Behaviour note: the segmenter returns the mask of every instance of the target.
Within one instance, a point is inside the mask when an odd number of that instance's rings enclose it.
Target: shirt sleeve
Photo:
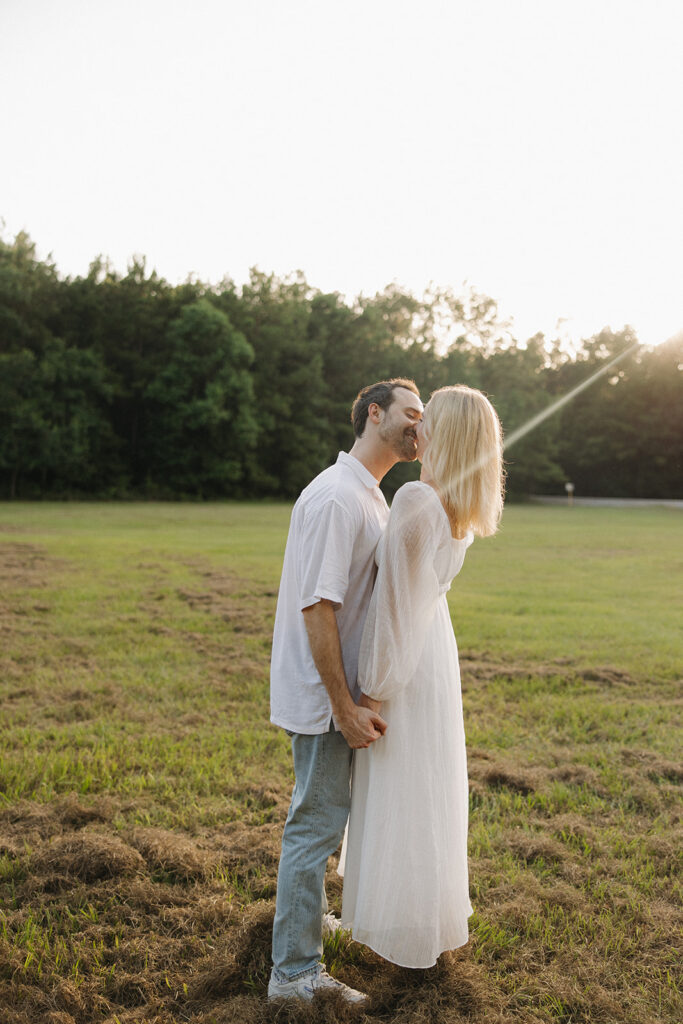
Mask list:
[[[405,485],[395,495],[384,540],[378,574],[365,625],[361,643],[358,678],[361,689],[366,695],[381,701],[390,699],[409,683],[415,672],[424,646],[427,630],[435,612],[440,595],[440,587],[435,568],[435,555],[439,540],[439,510],[422,488]]]
[[[356,537],[356,531],[351,514],[333,498],[320,508],[306,513],[303,524],[300,549],[301,553],[298,582],[300,611],[324,599],[332,601],[337,609],[343,605],[349,581],[349,573]]]

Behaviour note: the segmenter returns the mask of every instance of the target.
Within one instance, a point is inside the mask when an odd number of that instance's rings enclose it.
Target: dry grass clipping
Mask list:
[[[34,870],[41,873],[59,873],[75,877],[85,881],[92,881],[137,873],[144,870],[146,864],[139,852],[115,836],[96,833],[79,833],[74,835],[58,838],[35,854],[32,864]]]
[[[180,880],[188,880],[204,877],[213,865],[213,859],[199,850],[195,843],[185,837],[166,830],[153,828],[141,828],[135,830],[130,838],[130,843],[139,853],[152,870],[161,870]]]

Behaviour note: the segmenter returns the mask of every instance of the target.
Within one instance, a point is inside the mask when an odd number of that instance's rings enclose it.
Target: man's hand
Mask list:
[[[340,729],[349,746],[353,749],[361,749],[369,747],[371,743],[383,736],[387,728],[387,724],[378,713],[367,707],[352,704],[347,713],[342,717],[337,717]]]

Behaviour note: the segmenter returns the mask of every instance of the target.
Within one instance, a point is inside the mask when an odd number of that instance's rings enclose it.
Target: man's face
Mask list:
[[[385,410],[380,410],[381,416],[378,433],[381,439],[401,461],[414,461],[417,455],[417,426],[423,415],[423,405],[420,399],[411,391],[405,388],[396,388],[393,393],[393,403]]]

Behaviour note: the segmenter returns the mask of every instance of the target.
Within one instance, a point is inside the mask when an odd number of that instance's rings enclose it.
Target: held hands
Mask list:
[[[363,695],[360,706],[353,704],[344,718],[339,718],[339,726],[344,737],[352,749],[363,749],[369,747],[372,742],[383,736],[388,725],[381,717],[377,711],[363,704]],[[374,706],[381,707],[380,702],[373,701]],[[370,697],[364,700],[371,701]]]
[[[356,705],[349,690],[344,670],[335,610],[332,602],[323,599],[303,610],[305,625],[313,658],[321,679],[329,695],[337,722],[346,741],[352,749],[365,748],[384,734],[388,724],[379,715],[379,704],[375,707]]]

